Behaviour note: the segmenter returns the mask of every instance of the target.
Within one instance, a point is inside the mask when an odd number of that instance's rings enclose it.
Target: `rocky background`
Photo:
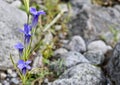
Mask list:
[[[61,48],[55,50],[54,52],[54,56],[52,56],[56,59],[61,59],[63,60],[62,67],[58,68],[57,64],[53,61],[50,65],[54,67],[51,69],[57,72],[63,69],[62,73],[59,78],[52,82],[49,82],[46,78],[46,84],[51,85],[120,85],[120,42],[119,44],[120,38],[120,9],[119,0],[65,0],[61,0],[71,4],[71,11],[70,9],[71,16],[70,20],[67,25],[68,25],[69,34],[68,38],[60,40],[62,44]],[[18,32],[18,28],[22,28],[23,24],[27,21],[27,17],[26,15],[22,10],[18,9],[22,4],[20,0],[0,0],[0,49],[0,85],[19,85],[20,81],[18,77],[16,72],[12,69],[12,64],[9,58],[10,53],[11,53],[17,63],[18,57],[18,53],[13,47],[15,43],[19,41],[21,37]],[[36,63],[39,61],[35,61]]]

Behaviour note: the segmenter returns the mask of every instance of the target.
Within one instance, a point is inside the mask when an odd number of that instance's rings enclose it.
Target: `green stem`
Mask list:
[[[23,76],[22,83],[24,85],[25,85],[26,81],[26,76]]]
[[[29,12],[27,15],[28,20],[27,18],[27,24],[29,24]]]

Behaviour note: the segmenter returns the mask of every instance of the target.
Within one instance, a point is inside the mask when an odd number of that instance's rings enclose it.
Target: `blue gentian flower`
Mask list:
[[[21,73],[25,75],[28,69],[29,71],[31,68],[32,67],[28,64],[31,64],[31,60],[30,62],[29,60],[25,62],[26,61],[20,60],[19,59],[17,67],[23,72]]]
[[[30,8],[30,12],[33,16],[32,25],[32,27],[36,27],[36,26],[38,22],[38,21],[40,15],[45,15],[45,12],[43,10],[39,11],[35,10],[37,9],[32,7]]]
[[[27,25],[29,24],[24,24],[24,30],[20,30],[23,34],[24,32],[24,41],[25,43],[29,43],[31,36],[30,32],[31,30],[31,26]]]
[[[23,43],[17,43],[15,46],[15,48],[19,50],[19,54],[20,52],[22,54],[24,47],[22,44]]]

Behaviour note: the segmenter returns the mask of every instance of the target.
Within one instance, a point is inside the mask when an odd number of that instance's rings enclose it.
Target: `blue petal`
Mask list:
[[[37,15],[37,11],[36,8],[32,7],[30,9],[30,13],[33,15]]]
[[[46,13],[42,10],[40,11],[38,11],[37,15],[45,15]]]
[[[21,71],[24,67],[24,64],[18,64],[17,68],[18,67]]]
[[[21,33],[25,33],[24,30],[21,29],[19,30]]]
[[[32,61],[29,60],[25,62],[28,66]]]
[[[26,69],[27,70],[25,66],[22,70],[22,72],[25,76],[26,73]]]
[[[24,67],[24,61],[23,60],[19,60],[18,62],[18,66],[17,66],[21,71]]]
[[[33,16],[32,25],[32,27],[36,27],[36,24],[37,26],[39,16],[37,15],[35,16]]]
[[[30,32],[30,28],[28,24],[24,24],[24,30],[25,34],[28,34]]]
[[[30,42],[31,34],[26,34],[25,37],[24,43],[25,41],[25,43],[29,43]]]
[[[24,47],[21,43],[17,43],[15,46],[16,49],[23,49]]]
[[[29,70],[31,69],[31,66],[27,65],[29,66],[25,67]]]
[[[19,60],[18,63],[19,64],[24,64],[24,61],[23,60]]]

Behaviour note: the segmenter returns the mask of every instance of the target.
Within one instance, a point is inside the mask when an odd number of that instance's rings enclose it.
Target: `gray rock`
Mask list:
[[[51,32],[48,32],[48,34],[47,32],[43,41],[44,44],[50,44],[52,42],[53,38],[53,36]]]
[[[17,0],[13,2],[12,1],[11,6],[18,8],[20,8],[22,6],[22,2],[19,0]]]
[[[8,81],[4,80],[3,83],[3,85],[10,85],[10,83]]]
[[[10,74],[14,73],[13,72],[12,69],[7,69],[7,73]]]
[[[58,7],[60,11],[64,12],[68,12],[69,10],[67,4],[62,4],[64,3],[60,4],[59,3]]]
[[[12,75],[10,76],[14,78],[17,77],[17,73],[16,72],[11,72],[13,73],[9,75]]]
[[[49,70],[51,70],[56,76],[60,76],[60,74],[61,74],[67,69],[65,65],[64,64],[63,60],[62,59],[58,59],[58,60],[50,63],[49,66]]]
[[[71,3],[75,5],[82,3],[84,3],[91,4],[91,0],[70,0]]]
[[[85,64],[80,64],[76,66],[72,67],[64,72],[60,77],[60,78],[51,83],[47,84],[50,85],[107,85],[105,81],[106,81],[104,76],[100,68],[90,65],[92,64],[87,64],[83,63]]]
[[[112,46],[114,46],[116,42],[114,41],[116,41],[114,36],[115,35],[110,32],[107,32],[101,36],[101,39],[105,40],[104,41]]]
[[[64,48],[60,48],[56,50],[55,49],[53,56],[54,54],[55,59],[56,58],[63,54],[69,52]]]
[[[64,53],[63,56],[62,54],[60,58],[64,61],[63,62],[64,66],[68,68],[78,64],[81,63],[89,63],[89,61],[80,53],[74,51],[70,51],[71,52]]]
[[[20,81],[16,78],[12,78],[11,81],[11,85],[19,85]]]
[[[60,42],[66,45],[67,43],[68,45],[69,40],[68,40],[62,39],[64,40],[60,40]],[[63,47],[65,47],[64,45]]]
[[[48,78],[45,78],[44,81],[45,84],[48,84],[49,82]]]
[[[100,40],[96,40],[98,41],[94,41],[88,44],[88,51],[101,51],[104,55],[108,50],[112,50],[112,47],[105,44],[106,43]]]
[[[56,31],[60,31],[62,28],[62,26],[60,25],[55,25],[55,29]]]
[[[100,51],[89,51],[85,53],[84,52],[84,57],[85,55],[86,59],[88,59],[91,64],[97,65],[101,65],[104,61],[105,57],[103,53]]]
[[[15,1],[16,0],[2,0],[8,3],[11,3]]]
[[[42,66],[44,64],[42,63],[43,61],[42,62],[43,56],[39,54],[37,57],[36,56],[33,62],[33,68],[38,68]]]
[[[75,36],[71,38],[73,39],[69,42],[68,47],[68,49],[72,50],[71,51],[84,52],[86,51],[86,46],[85,42],[82,37],[78,36]]]
[[[6,75],[3,71],[1,74],[0,72],[0,80],[2,80],[6,78],[7,77],[7,73]]]
[[[112,55],[108,64],[106,67],[107,73],[109,76],[111,81],[116,85],[120,85],[120,80],[119,82],[120,78],[120,43],[118,43],[115,47],[113,53],[113,55]]]
[[[10,58],[10,54],[12,55],[15,62],[15,64],[18,60],[19,59],[18,52],[14,47],[14,45],[18,42],[20,42],[21,34],[19,31],[20,28],[24,26],[22,25],[27,22],[27,18],[26,14],[22,11],[21,11],[18,9],[11,6],[5,2],[1,0],[0,1],[1,5],[0,6],[0,30],[3,30],[1,31],[0,32],[0,49],[1,47],[0,52],[0,66],[1,70],[5,69],[4,70],[13,66],[11,61]]]
[[[73,1],[72,3],[72,0],[71,0],[72,6],[72,12],[71,16],[72,14],[71,20],[69,26],[69,30],[70,28],[71,35],[80,35],[88,42],[89,42],[96,39],[100,39],[100,35],[101,36],[105,34],[107,33],[105,32],[110,32],[110,28],[112,27],[114,29],[118,31],[120,31],[120,23],[119,25],[120,21],[119,19],[120,17],[120,8],[119,4],[117,7],[103,7],[90,4],[86,2],[87,3],[78,3],[74,5],[74,0]],[[83,0],[85,1],[87,0]]]

